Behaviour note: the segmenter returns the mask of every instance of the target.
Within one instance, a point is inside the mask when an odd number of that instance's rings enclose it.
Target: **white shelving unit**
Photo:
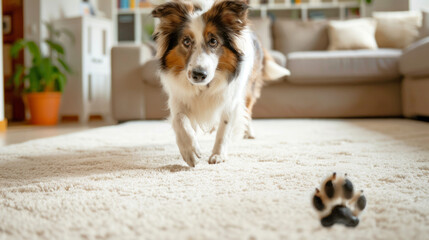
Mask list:
[[[251,10],[256,11],[260,11],[260,17],[266,17],[269,11],[281,11],[300,10],[301,14],[301,20],[307,21],[309,14],[308,15],[309,10],[317,10],[334,9],[338,9],[338,13],[339,19],[344,20],[346,19],[346,13],[347,9],[356,8],[360,10],[360,15],[365,17],[365,5],[364,1],[343,1],[333,0],[329,2],[304,2],[297,4],[293,4],[289,1],[285,1],[284,3],[277,3],[273,1],[269,1],[268,4],[251,4]]]
[[[136,1],[135,8],[130,8],[124,9],[118,8],[118,4],[117,0],[102,0],[102,5],[99,0],[98,9],[105,13],[107,18],[111,19],[113,23],[114,44],[118,43],[121,44],[141,44],[144,34],[143,27],[145,20],[149,19],[153,22],[157,22],[150,16],[153,9],[152,7],[145,8],[139,8],[137,4],[138,0],[133,0]],[[132,15],[134,19],[134,41],[118,41],[118,17],[121,15]],[[168,1],[169,0],[152,0],[150,1],[154,6]],[[134,1],[130,0],[128,1]]]
[[[109,19],[90,17],[81,17],[69,18],[56,21],[54,24],[57,29],[64,28],[68,30],[73,34],[75,41],[71,41],[68,37],[62,36],[60,41],[64,43],[66,53],[66,59],[69,63],[73,71],[68,77],[68,81],[63,94],[60,112],[60,116],[78,116],[81,123],[86,123],[91,115],[97,115],[102,116],[104,121],[109,121],[111,117],[111,81],[110,52],[112,45],[112,25]]]
[[[336,16],[335,18],[344,20],[348,18],[347,13],[348,9],[359,9],[360,16],[366,16],[366,6],[365,1],[351,0],[302,0],[296,4],[292,4],[290,0],[268,0],[266,4],[259,4],[260,1],[256,0],[250,0],[251,11],[253,16],[267,17],[270,14],[284,13],[294,11],[299,13],[299,19],[306,21],[310,19],[310,11],[327,11],[336,12]],[[134,41],[123,41],[117,43],[121,44],[141,44],[143,37],[143,27],[146,18],[153,22],[151,23],[157,23],[149,16],[153,8],[145,8],[119,9],[117,5],[117,0],[108,0],[103,0],[103,6],[99,6],[104,12],[108,12],[108,17],[111,18],[114,24],[114,29],[115,43],[118,38],[118,16],[123,15],[130,15],[134,16]],[[169,1],[167,0],[152,0],[154,5]],[[111,3],[106,4],[109,1]],[[106,9],[107,7],[111,9]]]

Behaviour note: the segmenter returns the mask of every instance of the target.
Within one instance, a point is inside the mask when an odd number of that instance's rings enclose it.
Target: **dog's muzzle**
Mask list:
[[[200,67],[198,67],[193,69],[191,75],[192,73],[192,78],[195,83],[200,83],[204,81],[207,77],[208,75],[207,71]]]

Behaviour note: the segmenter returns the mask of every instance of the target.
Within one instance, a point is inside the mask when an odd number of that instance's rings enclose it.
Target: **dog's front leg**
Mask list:
[[[197,158],[201,157],[200,149],[198,143],[196,139],[195,132],[189,119],[184,113],[177,113],[173,118],[173,128],[176,134],[176,139],[179,149],[184,161],[191,167],[195,167],[198,161]]]
[[[218,131],[217,131],[215,144],[213,149],[211,157],[209,159],[209,164],[215,164],[226,161],[227,155],[227,146],[230,140],[232,133],[233,127],[236,117],[237,111],[232,111],[232,112],[225,114],[223,114],[219,125]]]

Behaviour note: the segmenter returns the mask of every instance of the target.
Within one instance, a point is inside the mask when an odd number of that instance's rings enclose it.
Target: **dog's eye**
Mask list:
[[[211,38],[209,41],[209,45],[212,47],[216,47],[218,45],[218,41],[214,38]]]
[[[183,41],[183,45],[187,48],[191,45],[191,40],[189,38],[185,38]]]

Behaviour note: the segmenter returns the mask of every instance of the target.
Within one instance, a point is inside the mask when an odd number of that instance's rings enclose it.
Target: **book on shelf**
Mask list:
[[[152,7],[150,0],[117,0],[118,2],[118,8],[121,9],[127,9],[144,8],[148,8]]]
[[[152,7],[152,5],[149,0],[137,0],[138,2],[138,6],[141,8],[148,8]]]
[[[118,4],[120,9],[128,9],[130,6],[130,0],[118,0]]]

